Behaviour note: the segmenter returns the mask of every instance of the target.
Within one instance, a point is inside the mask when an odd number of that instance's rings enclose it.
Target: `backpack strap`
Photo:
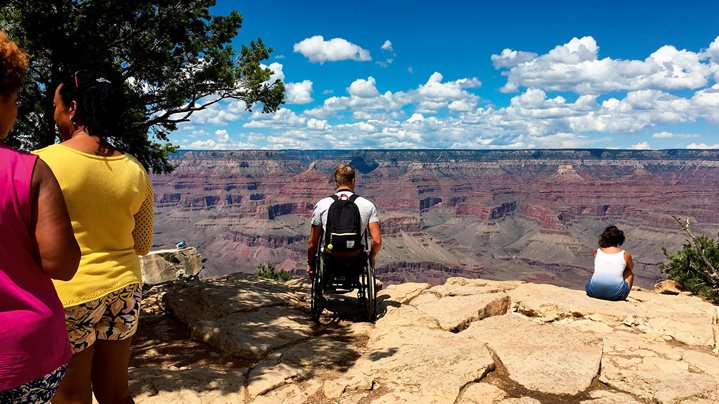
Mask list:
[[[350,197],[349,200],[354,203],[357,198],[359,197],[358,195],[353,193]]]
[[[334,194],[330,196],[334,201],[338,201],[339,199],[339,197],[335,194]]]

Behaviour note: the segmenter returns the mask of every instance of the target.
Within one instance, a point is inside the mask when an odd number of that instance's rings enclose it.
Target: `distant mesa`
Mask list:
[[[379,163],[372,161],[366,161],[362,156],[356,156],[347,164],[354,168],[361,173],[366,174],[374,170],[379,167]]]

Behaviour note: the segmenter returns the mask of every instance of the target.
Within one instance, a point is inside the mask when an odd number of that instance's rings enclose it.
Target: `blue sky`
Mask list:
[[[511,2],[445,1],[230,1],[219,1],[213,12],[222,15],[236,8],[244,17],[244,25],[234,43],[237,48],[258,37],[275,50],[266,65],[287,84],[287,103],[275,114],[248,113],[241,102],[227,100],[197,114],[170,137],[184,149],[325,149],[438,148],[498,149],[515,148],[719,148],[719,1],[689,1],[677,2],[645,1],[564,2],[515,1]]]

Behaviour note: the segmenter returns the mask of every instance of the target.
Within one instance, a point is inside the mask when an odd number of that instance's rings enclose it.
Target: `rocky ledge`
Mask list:
[[[380,318],[373,324],[362,321],[362,313],[353,296],[334,296],[319,326],[308,319],[308,282],[300,279],[280,284],[241,273],[209,281],[180,281],[150,290],[148,304],[150,310],[134,348],[131,372],[131,389],[138,403],[244,403],[628,403],[714,403],[719,401],[719,308],[687,294],[667,295],[635,289],[626,302],[607,302],[589,298],[581,291],[516,281],[451,278],[441,286],[416,283],[393,285],[379,292]],[[191,339],[174,338],[165,310],[178,319]]]

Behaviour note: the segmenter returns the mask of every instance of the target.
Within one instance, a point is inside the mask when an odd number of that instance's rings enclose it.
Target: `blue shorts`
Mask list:
[[[56,391],[64,375],[68,364],[64,364],[55,370],[43,376],[32,381],[10,390],[0,391],[0,404],[26,404],[49,403]]]
[[[585,288],[586,293],[588,296],[600,299],[613,301],[626,300],[629,294],[630,290],[628,283],[624,281],[620,284],[603,284],[594,282],[590,279]]]

